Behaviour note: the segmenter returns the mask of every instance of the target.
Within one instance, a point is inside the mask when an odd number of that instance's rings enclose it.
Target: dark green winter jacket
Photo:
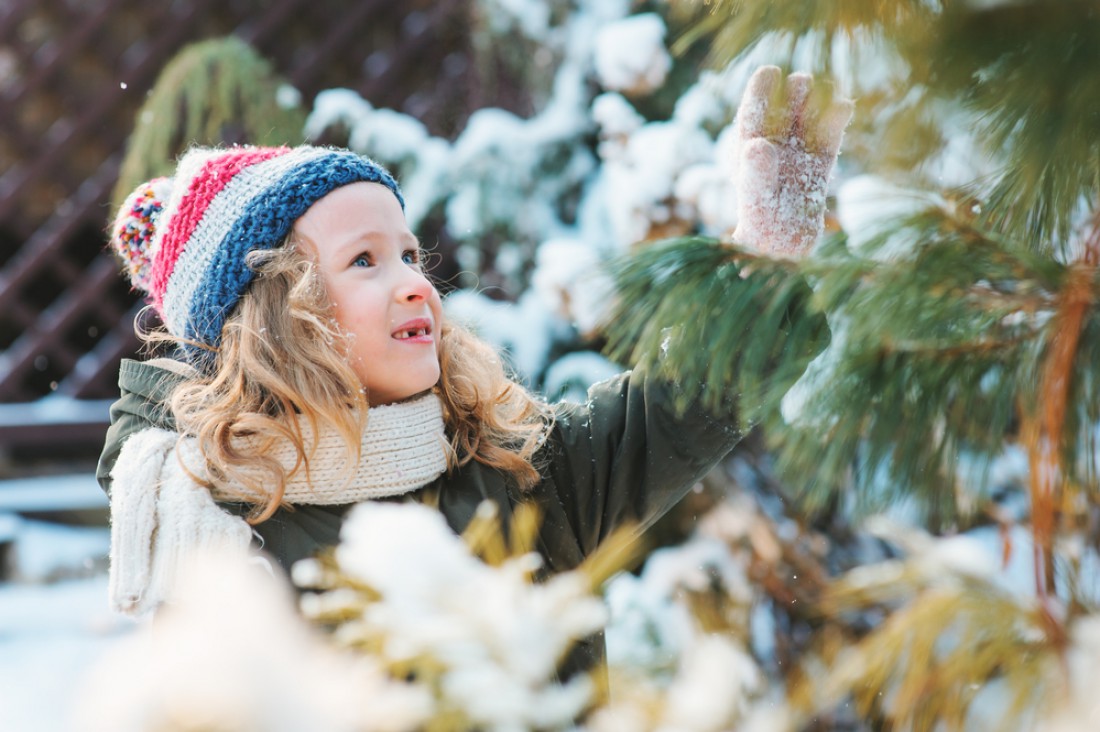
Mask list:
[[[543,519],[538,546],[550,573],[572,570],[617,527],[631,521],[646,527],[675,504],[693,484],[734,447],[739,438],[733,412],[715,418],[698,409],[678,417],[674,412],[668,384],[630,372],[593,386],[584,405],[563,403],[555,406],[556,423],[536,459],[543,479],[533,488],[521,493],[504,474],[475,461],[417,491],[412,498],[431,497],[456,533],[465,530],[480,503],[488,498],[498,506],[503,525],[510,523],[513,509],[524,500],[536,503]],[[120,370],[121,398],[111,407],[111,424],[96,475],[102,487],[110,493],[110,473],[127,437],[148,427],[176,429],[165,404],[183,376],[155,364],[126,360]],[[292,510],[279,509],[270,519],[254,527],[258,543],[284,567],[336,543],[342,519],[351,506],[298,505]],[[603,658],[602,636],[582,645],[563,672],[591,666]],[[241,506],[224,506],[229,510],[243,512]]]

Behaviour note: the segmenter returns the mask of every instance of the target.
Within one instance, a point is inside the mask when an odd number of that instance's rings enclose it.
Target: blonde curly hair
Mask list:
[[[299,426],[304,419],[317,435],[319,427],[332,426],[347,444],[349,472],[359,459],[360,436],[369,412],[366,391],[347,360],[346,338],[331,315],[331,301],[312,259],[301,252],[291,236],[281,248],[250,253],[248,262],[257,276],[225,324],[212,373],[185,380],[175,390],[169,404],[181,434],[196,438],[208,470],[207,486],[230,490],[255,507],[248,520],[257,524],[269,518],[282,504],[287,477],[301,469],[309,477],[310,454]],[[521,491],[529,488],[540,479],[533,457],[554,420],[548,405],[508,377],[502,360],[493,348],[459,326],[443,322],[440,333],[440,380],[433,389],[441,399],[449,446],[448,473],[474,460],[507,474]],[[297,451],[297,463],[289,471],[267,452],[277,440],[288,440]],[[177,341],[175,337],[163,331],[145,336],[150,341]]]

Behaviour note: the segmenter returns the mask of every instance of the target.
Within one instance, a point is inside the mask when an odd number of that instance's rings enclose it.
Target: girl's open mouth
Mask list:
[[[426,339],[430,340],[432,333],[432,328],[431,321],[425,318],[418,318],[405,323],[400,326],[391,333],[391,337],[400,340],[421,340]]]

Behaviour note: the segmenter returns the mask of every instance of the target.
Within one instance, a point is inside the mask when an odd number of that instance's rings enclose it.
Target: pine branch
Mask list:
[[[159,176],[171,174],[178,156],[192,144],[214,145],[242,143],[264,145],[294,144],[302,142],[305,114],[301,107],[279,103],[278,92],[283,82],[274,72],[272,66],[246,43],[232,36],[198,42],[182,49],[165,67],[138,113],[112,198],[115,202],[113,209],[141,182]]]
[[[743,0],[713,0],[700,9],[697,3],[680,0],[672,4],[676,13],[696,17],[696,25],[672,46],[675,53],[705,38],[712,44],[712,61],[717,65],[723,65],[735,57],[752,49],[767,32],[778,32],[788,35],[793,43],[798,37],[813,33],[822,34],[820,68],[827,69],[832,38],[840,34],[852,35],[860,31],[886,28],[900,35],[903,29],[910,34],[917,33],[931,18],[932,8],[930,4],[916,0],[897,0],[890,2],[875,0],[849,0],[845,2],[831,2],[827,0],[805,0],[801,2],[747,2]]]
[[[1013,600],[981,583],[973,582],[968,585],[922,592],[906,607],[891,616],[828,674],[826,698],[837,699],[850,692],[862,715],[880,714],[902,728],[931,729],[940,721],[961,730],[979,690],[996,681],[1006,686],[1008,706],[1001,710],[1003,724],[1029,713],[1043,717],[1060,690],[1058,648],[1049,642],[1035,610],[1018,606]]]
[[[1064,699],[1070,680],[1063,658],[1077,622],[1091,623],[1092,616],[1052,616],[1041,603],[1030,602],[999,584],[990,567],[965,539],[942,540],[887,524],[872,531],[888,536],[910,556],[905,559],[858,567],[834,582],[820,608],[826,625],[864,616],[887,615],[854,647],[844,643],[842,650],[821,644],[829,668],[805,679],[793,694],[807,715],[851,697],[862,716],[885,717],[889,724],[903,728],[930,729],[943,724],[948,729],[964,729],[981,720],[998,729],[1023,719],[1043,719]],[[990,685],[1003,703],[975,719],[971,707],[981,694],[990,692]],[[991,710],[1000,713],[1000,721],[987,717]]]
[[[1050,319],[1067,275],[1066,267],[1000,237],[956,209],[938,208],[919,214],[884,232],[867,249],[878,252],[899,236],[911,244],[909,252],[885,263],[847,252],[838,240],[802,264],[773,261],[703,239],[685,239],[649,249],[616,264],[620,303],[609,328],[613,356],[651,367],[682,386],[683,406],[696,397],[715,410],[736,397],[747,423],[765,419],[779,452],[781,468],[811,510],[822,508],[850,483],[855,487],[857,508],[876,511],[900,499],[915,498],[933,523],[953,521],[961,486],[955,467],[963,454],[971,458],[981,476],[1017,426],[1018,405],[1036,403],[1044,353],[1058,326]],[[789,394],[788,390],[827,341],[820,312],[829,316],[834,340]],[[1095,379],[1087,375],[1073,383],[1092,392]],[[781,402],[786,407],[786,422],[777,418]],[[812,300],[802,273],[815,285]],[[1072,449],[1064,464],[1075,465]]]
[[[1073,219],[1083,200],[1094,206],[1100,193],[1100,141],[1095,134],[1100,112],[1100,22],[1094,3],[1083,0],[1061,0],[1055,3],[1033,0],[1029,2],[977,6],[964,3],[948,3],[932,34],[921,44],[920,57],[929,60],[926,83],[940,94],[960,99],[980,116],[979,134],[990,153],[1006,152],[1006,168],[988,193],[987,219],[992,225],[1030,242],[1036,251],[1064,250],[1072,233]]]
[[[768,410],[774,410],[784,392],[828,339],[823,318],[809,308],[810,293],[795,264],[758,257],[707,238],[695,237],[654,245],[616,262],[611,269],[618,287],[618,305],[608,323],[610,357],[644,366],[676,382],[681,388],[680,409],[697,398],[714,411],[722,409],[735,394],[739,397],[740,414],[747,427]]]
[[[880,236],[882,246],[898,236],[912,243],[910,254],[882,263],[840,252],[805,264],[820,304],[842,335],[792,392],[803,400],[802,409],[786,409],[790,429],[780,424],[773,433],[780,449],[780,465],[796,485],[804,485],[803,497],[811,509],[821,508],[850,483],[856,488],[856,506],[863,511],[879,510],[900,499],[915,498],[933,523],[949,522],[955,516],[959,481],[954,468],[962,454],[975,458],[981,475],[1015,426],[1018,402],[1032,404],[1054,299],[1065,277],[1065,267],[1003,241],[949,211],[937,209],[919,215]]]

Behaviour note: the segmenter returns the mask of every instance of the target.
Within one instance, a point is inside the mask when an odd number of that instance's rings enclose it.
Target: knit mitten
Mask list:
[[[141,615],[172,599],[180,575],[197,556],[209,553],[247,555],[252,536],[252,529],[244,520],[221,509],[215,502],[209,490],[196,482],[180,462],[177,453],[180,438],[176,433],[158,429],[147,429],[130,437],[124,445],[112,473],[111,508],[111,561],[109,589],[111,607],[122,614]]]
[[[737,158],[736,188],[738,204],[738,222],[734,235],[734,242],[771,256],[797,258],[809,250],[823,231],[828,180],[836,161],[843,132],[853,113],[853,102],[813,91],[813,80],[808,74],[794,73],[784,79],[778,66],[766,66],[757,70],[750,79],[739,108],[736,124]]]

